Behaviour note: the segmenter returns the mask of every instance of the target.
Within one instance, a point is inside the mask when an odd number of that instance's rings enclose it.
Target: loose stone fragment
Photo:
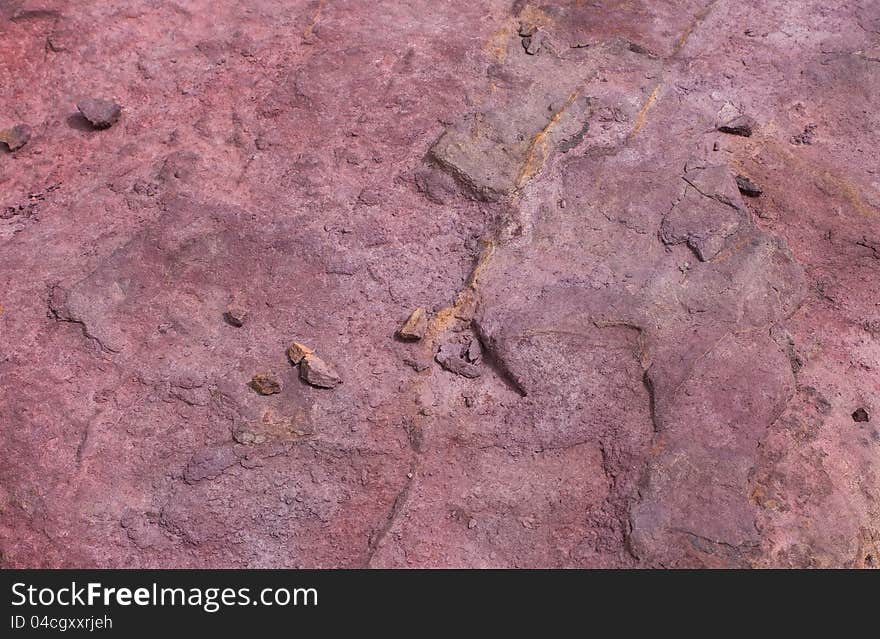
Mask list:
[[[402,325],[397,334],[400,339],[407,341],[418,341],[422,339],[427,329],[427,316],[424,308],[420,307],[414,310],[404,324]]]
[[[248,315],[247,310],[237,307],[230,307],[224,314],[224,318],[227,323],[235,327],[242,327],[246,320]]]
[[[0,131],[0,141],[6,144],[10,151],[15,151],[25,145],[29,140],[31,136],[31,130],[29,126],[25,124],[19,124],[10,128]]]
[[[271,374],[255,374],[249,384],[250,387],[256,392],[261,395],[270,395],[279,393],[281,390],[281,382]]]
[[[739,175],[735,178],[738,189],[741,193],[749,197],[758,197],[763,193],[762,189],[759,187],[747,177]]]
[[[88,98],[77,103],[77,108],[81,113],[95,128],[104,129],[113,125],[119,119],[121,112],[121,106],[113,101],[92,98]]]
[[[852,412],[852,419],[856,422],[862,423],[869,422],[870,418],[868,413],[866,409],[861,407]]]
[[[751,136],[756,123],[752,118],[744,115],[740,115],[718,126],[718,131],[729,134],[747,137]]]
[[[304,358],[314,353],[314,350],[298,342],[294,342],[287,350],[288,357],[293,365],[297,365],[301,363]]]
[[[300,375],[301,379],[311,385],[320,388],[332,389],[341,383],[341,379],[333,367],[312,353],[308,353],[302,359],[300,365]]]

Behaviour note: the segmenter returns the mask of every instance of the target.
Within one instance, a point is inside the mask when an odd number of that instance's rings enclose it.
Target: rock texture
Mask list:
[[[867,0],[844,3],[718,0],[390,2],[316,0],[170,3],[22,0],[0,4],[0,79],[8,127],[27,121],[35,135],[13,153],[0,147],[0,373],[0,554],[2,567],[877,567],[880,563],[880,323],[880,4]],[[84,95],[112,96],[126,107],[93,122],[114,124],[99,133],[71,107]],[[405,335],[397,333],[414,309],[424,309]]]

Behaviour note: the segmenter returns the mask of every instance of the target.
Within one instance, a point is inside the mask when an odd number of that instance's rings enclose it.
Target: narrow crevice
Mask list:
[[[479,328],[478,323],[474,322],[473,325],[478,340],[483,348],[484,354],[483,361],[490,370],[511,390],[516,393],[521,397],[526,397],[528,393],[522,384],[512,372],[507,365],[499,355],[493,341],[484,334]]]
[[[102,351],[114,354],[120,352],[103,343],[101,339],[89,332],[88,327],[85,322],[70,315],[70,312],[54,301],[59,294],[65,295],[64,291],[59,286],[55,285],[50,288],[49,298],[47,302],[48,316],[52,319],[58,322],[69,323],[79,325],[84,337],[95,342]]]
[[[373,559],[398,518],[408,500],[418,468],[418,464],[414,463],[409,472],[406,482],[396,497],[388,514],[385,522],[382,528],[372,536],[368,544],[368,552],[362,568],[370,568],[372,563]]]

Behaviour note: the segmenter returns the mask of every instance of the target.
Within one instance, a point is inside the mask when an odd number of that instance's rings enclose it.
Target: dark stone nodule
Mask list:
[[[719,131],[723,133],[745,137],[750,137],[752,134],[755,127],[755,123],[753,119],[745,115],[741,115],[717,127]]]
[[[747,177],[738,174],[735,179],[739,191],[744,195],[750,197],[759,197],[764,191]]]
[[[225,321],[231,326],[239,328],[243,326],[248,316],[247,310],[236,307],[230,307],[223,315]]]
[[[868,413],[866,409],[861,407],[852,412],[852,418],[854,422],[863,423],[869,422],[870,418]]]

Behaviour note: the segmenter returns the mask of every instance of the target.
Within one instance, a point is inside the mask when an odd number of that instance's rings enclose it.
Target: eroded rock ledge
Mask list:
[[[16,107],[0,128],[27,127],[27,142],[4,145],[0,222],[0,389],[0,430],[10,460],[0,471],[0,548],[3,566],[373,566],[638,567],[877,566],[880,562],[877,396],[880,385],[880,166],[874,104],[880,102],[880,71],[874,55],[880,13],[870,2],[829,10],[818,2],[538,2],[404,3],[264,2],[258,12],[230,2],[145,6],[136,2],[63,4],[47,0],[0,8],[10,27],[0,47],[0,80]],[[112,127],[84,126],[75,109],[82,96],[106,96]],[[187,13],[187,32],[171,32],[179,11]]]

